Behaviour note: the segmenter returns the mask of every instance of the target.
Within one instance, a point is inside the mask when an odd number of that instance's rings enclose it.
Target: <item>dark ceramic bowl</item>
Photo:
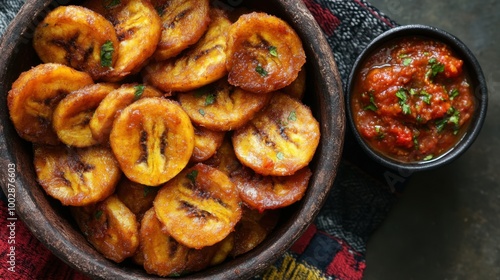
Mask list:
[[[363,51],[358,57],[354,64],[349,77],[347,88],[346,103],[347,117],[349,125],[357,141],[362,148],[374,161],[394,170],[420,171],[433,169],[442,166],[451,162],[463,154],[473,143],[480,132],[483,123],[486,116],[488,95],[487,94],[487,85],[480,66],[474,55],[462,41],[447,32],[434,27],[423,25],[407,25],[394,28],[385,32],[374,39]],[[475,99],[476,107],[469,125],[466,131],[458,142],[449,150],[443,154],[430,160],[409,162],[399,161],[373,149],[362,136],[357,128],[353,117],[352,96],[356,79],[365,61],[386,43],[396,39],[415,36],[429,38],[433,40],[439,41],[449,46],[458,58],[462,59],[464,63],[464,68],[469,74],[470,84]]]
[[[252,251],[214,267],[188,276],[192,279],[245,279],[261,272],[281,256],[301,235],[312,222],[325,201],[335,178],[342,151],[345,123],[344,102],[341,83],[331,51],[319,27],[301,0],[276,0],[274,1],[228,1],[228,5],[219,0],[214,3],[227,6],[235,3],[258,8],[281,17],[293,26],[303,41],[307,57],[306,69],[308,74],[307,96],[304,102],[309,105],[320,124],[321,140],[315,157],[310,165],[313,173],[308,190],[301,201],[289,207],[275,229],[265,241]],[[4,192],[7,192],[9,179],[7,170],[15,165],[16,213],[42,243],[61,259],[76,269],[96,279],[158,279],[153,275],[149,275],[140,267],[129,264],[117,264],[106,259],[93,248],[75,226],[65,209],[56,201],[47,196],[37,182],[34,170],[31,144],[24,141],[18,136],[9,118],[6,100],[7,94],[12,84],[22,72],[40,63],[32,47],[31,40],[36,24],[52,9],[60,4],[73,4],[69,1],[33,1],[27,2],[7,30],[1,41],[0,68],[0,181]]]

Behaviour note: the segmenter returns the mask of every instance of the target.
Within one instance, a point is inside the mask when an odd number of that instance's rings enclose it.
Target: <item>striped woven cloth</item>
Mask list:
[[[361,279],[366,265],[365,259],[366,243],[371,234],[384,219],[397,198],[397,194],[407,178],[393,173],[369,161],[360,151],[348,130],[343,158],[338,175],[328,199],[315,221],[298,241],[273,265],[255,279],[333,279],[352,280]],[[379,34],[397,25],[394,21],[380,13],[380,11],[364,0],[303,0],[321,27],[334,54],[344,86],[353,63],[357,56],[368,43]],[[8,279],[86,279],[86,277],[75,271],[54,256],[32,236],[24,225],[18,224],[16,231],[17,248],[23,248],[17,252],[16,274],[7,272],[8,265],[4,260],[0,266],[0,276],[10,275]],[[22,5],[23,0],[0,0],[0,33],[3,33],[8,24]],[[3,200],[0,204],[1,219],[6,221],[7,209]],[[7,244],[2,243],[0,250],[3,260],[9,250]],[[1,236],[7,236],[7,227],[1,227]]]

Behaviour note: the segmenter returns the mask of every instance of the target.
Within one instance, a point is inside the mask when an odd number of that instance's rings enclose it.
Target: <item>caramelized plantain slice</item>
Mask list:
[[[225,239],[213,246],[211,247],[216,247],[217,249],[215,253],[212,257],[209,265],[212,266],[218,265],[227,259],[234,247],[235,243],[235,238],[233,233],[232,231]]]
[[[34,164],[38,181],[47,194],[59,200],[63,205],[80,206],[88,205],[103,200],[112,194],[121,176],[121,172],[117,163],[112,153],[109,148],[98,146],[94,146],[86,148],[73,148],[65,146],[56,146],[34,145]]]
[[[235,131],[233,135],[232,140],[236,155],[242,164],[249,167],[259,174],[264,175],[284,176],[293,174],[297,171],[307,166],[312,159],[319,143],[320,135],[319,124],[312,114],[309,108],[295,99],[282,93],[275,93],[272,98],[269,105],[245,126]]]
[[[37,27],[34,34],[33,43],[34,48],[41,60],[46,63],[58,63],[70,66],[75,69],[89,73],[95,81],[109,73],[118,58],[117,52],[119,47],[118,39],[112,24],[101,15],[93,11],[83,7],[69,5],[71,6],[61,6],[51,11]]]
[[[264,176],[257,174],[248,168],[243,168],[231,174],[231,180],[237,187],[241,199],[249,206],[262,212],[268,209],[276,209],[288,206],[300,200],[306,192],[312,172],[306,167],[289,176]]]
[[[176,56],[188,47],[196,43],[203,35],[207,29],[210,22],[209,12],[210,8],[209,0],[152,0],[152,3],[160,15],[162,23],[162,29],[161,38],[154,55],[155,60],[164,60]]]
[[[297,78],[298,73],[305,63],[306,58],[300,38],[293,29],[284,21],[274,16],[263,13],[255,12],[242,15],[231,27],[229,33],[227,58],[227,66],[229,73],[228,79],[231,84],[242,88],[249,91],[260,93],[266,93],[278,90],[288,85]]]
[[[71,213],[87,240],[101,253],[107,258],[118,263],[122,262],[127,258],[135,255],[139,245],[139,225],[134,214],[113,194],[105,200],[96,204],[80,207],[71,207]]]
[[[231,257],[235,257],[250,251],[259,245],[268,235],[272,231],[276,225],[280,216],[280,210],[268,210],[261,212],[247,207],[243,207],[243,213],[240,222],[236,225],[234,233],[234,245],[230,253]]]
[[[166,182],[178,174],[188,163],[192,155],[194,144],[194,129],[188,116],[176,102],[161,98],[152,97],[138,100],[125,108],[115,120],[111,131],[110,140],[111,147],[125,175],[131,180],[149,186],[157,186]]]
[[[194,126],[194,132],[195,136],[194,141],[194,148],[193,153],[191,159],[192,162],[202,162],[208,159],[213,156],[224,140],[225,132],[213,131],[203,127]]]
[[[241,216],[240,199],[234,185],[224,173],[212,167],[199,163],[193,167],[186,169],[173,179],[168,182],[160,189],[154,202],[154,207],[160,221],[164,224],[167,231],[178,241],[188,247],[198,249],[216,244],[225,238],[231,232]]]
[[[305,67],[302,67],[302,69],[298,74],[297,78],[289,85],[283,88],[281,91],[298,100],[302,100],[304,97],[306,89],[306,76],[307,76]]]
[[[117,88],[118,84],[104,83],[93,84],[72,92],[62,99],[54,110],[53,119],[53,126],[59,138],[64,144],[76,147],[86,147],[98,144],[100,142],[93,138],[89,123],[96,109],[100,103],[109,93]]]
[[[103,143],[109,140],[109,136],[116,116],[120,114],[122,110],[132,103],[142,98],[153,97],[161,97],[162,93],[150,86],[146,86],[138,84],[124,84],[119,88],[109,93],[102,101],[96,109],[90,121],[89,125],[93,138],[97,140],[98,142]]]
[[[260,94],[249,92],[233,86],[228,83],[226,79],[222,79],[214,83],[190,92],[178,94],[178,99],[181,105],[194,123],[212,130],[221,131],[227,131],[236,129],[242,126],[247,122],[269,102],[271,94]]]
[[[185,91],[193,90],[216,81],[225,76],[227,72],[225,64],[226,58],[227,33],[231,24],[222,10],[211,9],[211,22],[205,34],[197,43],[177,57],[163,61],[157,62],[150,62],[144,69],[142,73],[145,84],[150,84],[166,92]]]
[[[143,258],[143,265],[146,271],[151,274],[155,274],[161,276],[168,276],[179,275],[185,271],[188,256],[190,248],[178,243],[164,228],[163,224],[159,220],[155,212],[154,208],[152,208],[146,212],[142,220],[140,230],[140,240]]]
[[[53,112],[59,101],[72,91],[77,90],[88,85],[93,84],[93,80],[87,73],[81,72],[60,64],[49,63],[39,65],[21,74],[13,84],[7,98],[10,117],[18,134],[24,139],[35,143],[55,145],[61,143],[52,127]]]
[[[82,5],[102,15],[113,24],[119,43],[119,47],[114,50],[117,51],[118,58],[111,72],[107,73],[103,80],[111,82],[116,82],[122,80],[127,76],[139,72],[140,70],[155,51],[161,36],[161,20],[157,12],[149,0],[123,0],[115,1],[89,0]]]
[[[124,176],[117,185],[115,193],[120,200],[134,213],[139,221],[141,220],[145,212],[150,209],[153,205],[154,198],[155,198],[159,188],[147,186],[134,182],[130,180]]]

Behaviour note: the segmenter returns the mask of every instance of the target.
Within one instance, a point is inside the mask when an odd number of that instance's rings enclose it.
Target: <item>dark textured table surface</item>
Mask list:
[[[500,279],[500,79],[500,18],[497,13],[500,9],[500,1],[494,0],[442,0],[403,1],[399,0],[370,0],[371,3],[400,24],[421,23],[435,26],[450,32],[466,43],[479,60],[488,83],[489,97],[488,115],[480,135],[472,147],[460,158],[445,168],[413,175],[403,195],[387,219],[371,238],[367,248],[367,265],[365,280],[420,279],[469,279]]]

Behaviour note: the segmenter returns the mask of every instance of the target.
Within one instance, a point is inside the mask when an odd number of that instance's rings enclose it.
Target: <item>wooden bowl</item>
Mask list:
[[[251,5],[282,18],[292,25],[302,39],[307,57],[308,88],[305,103],[309,105],[320,124],[321,140],[315,157],[310,165],[313,173],[307,193],[301,201],[289,207],[275,229],[265,241],[252,251],[214,267],[188,276],[192,279],[244,279],[260,273],[280,257],[301,235],[312,222],[322,206],[333,183],[341,156],[345,126],[344,102],[341,83],[331,50],[315,20],[301,0],[249,1],[215,1],[219,5]],[[106,259],[89,244],[59,202],[47,196],[37,182],[33,164],[32,146],[18,136],[10,120],[6,102],[7,94],[12,84],[22,72],[40,63],[33,49],[31,41],[36,24],[52,9],[59,5],[74,4],[68,0],[48,1],[32,1],[28,0],[6,31],[1,41],[0,68],[0,122],[0,180],[3,190],[7,192],[9,180],[7,169],[15,164],[16,213],[30,229],[34,236],[38,239],[57,256],[74,268],[96,279],[157,279],[157,276],[149,275],[140,267],[129,264],[117,264]]]

